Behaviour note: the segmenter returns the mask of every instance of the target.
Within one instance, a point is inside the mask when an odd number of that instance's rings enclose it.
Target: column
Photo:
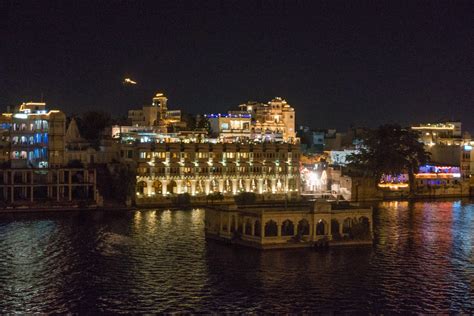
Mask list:
[[[97,201],[97,183],[96,179],[97,181],[96,169],[93,169],[93,200],[96,201]]]
[[[281,233],[282,228],[282,224],[280,223],[277,224],[278,230],[278,237],[279,237],[283,236],[281,235],[282,231]]]
[[[30,180],[31,187],[30,190],[30,201],[33,202],[34,200],[34,181],[33,172],[30,172],[31,179]]]
[[[220,179],[218,180],[219,192],[223,194],[224,192],[224,180],[222,179]]]
[[[168,181],[166,180],[161,180],[162,186],[162,195],[165,196],[167,195],[167,189]]]
[[[191,184],[191,194],[192,196],[196,195],[196,180],[190,180]]]
[[[343,233],[343,231],[344,221],[340,222],[339,223],[339,234],[342,235]]]
[[[210,192],[210,180],[206,179],[208,180],[204,180],[205,188],[204,187],[205,193],[207,196]]]
[[[14,178],[14,173],[16,172],[12,171],[11,174],[11,184],[10,182],[11,186],[11,202],[14,203],[14,187],[15,183]]]
[[[60,199],[60,189],[59,182],[60,172],[58,171],[54,172],[56,173],[56,189],[57,201],[61,200]]]
[[[232,184],[232,192],[234,195],[237,194],[238,181],[237,179],[233,179],[231,180]]]
[[[69,195],[68,193],[68,200],[71,201],[72,201],[72,174],[70,169],[68,172],[68,189],[69,187],[68,191]]]
[[[245,179],[245,191],[247,192],[251,192],[251,179]]]
[[[275,193],[276,191],[276,179],[271,179],[271,183],[272,193]]]
[[[182,185],[183,181],[181,180],[175,180],[177,185],[176,188],[177,191],[176,192],[177,194],[181,194],[182,192]]]
[[[258,179],[258,184],[257,189],[259,194],[262,194],[263,192],[263,179]]]
[[[153,192],[152,193],[153,189],[153,181],[148,179],[146,181],[147,186],[146,191],[147,192],[145,192],[147,196],[151,196]]]

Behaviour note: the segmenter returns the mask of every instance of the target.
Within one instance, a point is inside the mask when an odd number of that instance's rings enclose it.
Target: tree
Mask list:
[[[205,117],[201,116],[199,116],[197,120],[196,127],[196,129],[200,130],[204,130],[209,134],[211,129],[209,120]]]
[[[407,173],[409,177],[409,182],[410,194],[414,193],[415,175],[421,166],[427,163],[430,158],[429,153],[425,151],[423,144],[418,140],[419,136],[418,132],[408,129],[404,129],[395,124],[383,125],[376,129],[366,132],[362,140],[362,145],[358,153],[348,157],[349,163],[349,167],[362,172],[366,176],[373,176],[376,180],[376,184],[381,179],[382,175],[388,175],[397,176],[403,173]]]
[[[182,113],[181,118],[182,121],[186,123],[186,130],[191,131],[196,129],[196,118],[194,115],[187,113]]]
[[[101,134],[105,128],[110,126],[112,124],[112,120],[110,114],[102,111],[89,111],[83,113],[79,119],[77,117],[76,119],[80,132],[83,137],[94,145],[98,146],[100,139]]]

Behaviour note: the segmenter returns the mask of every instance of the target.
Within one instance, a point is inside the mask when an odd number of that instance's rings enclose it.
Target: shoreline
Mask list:
[[[151,205],[127,206],[123,205],[97,206],[88,207],[70,206],[37,207],[28,208],[23,206],[6,208],[0,209],[0,214],[42,213],[75,212],[92,212],[96,211],[113,212],[124,212],[139,210],[159,209],[163,210],[190,209],[198,208],[215,207],[234,204],[233,202],[229,201],[228,202],[208,203],[191,203],[187,205],[155,204]],[[364,204],[368,204],[384,202],[412,202],[433,201],[474,199],[474,196],[442,196],[440,197],[420,197],[410,198],[388,199],[375,199],[360,201],[339,201],[342,202]],[[256,203],[252,205],[241,205],[245,207],[251,206],[263,208],[269,206],[286,206],[302,205],[310,201],[303,201],[294,203],[290,202],[286,203],[280,200],[277,200],[264,203]]]

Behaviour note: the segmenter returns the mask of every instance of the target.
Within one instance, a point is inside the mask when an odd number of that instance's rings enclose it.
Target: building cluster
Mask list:
[[[295,110],[284,100],[278,97],[267,103],[249,102],[226,114],[207,114],[196,117],[197,127],[190,128],[183,119],[181,111],[168,109],[168,99],[161,92],[153,97],[151,104],[128,112],[129,125],[112,125],[96,146],[85,140],[75,119],[68,120],[61,110],[48,110],[45,103],[25,103],[2,114],[0,124],[0,159],[5,171],[0,175],[4,202],[34,201],[39,196],[59,200],[77,198],[75,192],[84,186],[88,198],[97,198],[95,171],[93,176],[86,171],[98,165],[125,164],[136,170],[136,188],[134,198],[137,203],[158,202],[173,195],[186,193],[196,197],[217,193],[230,197],[241,192],[252,192],[263,195],[281,196],[296,195],[299,191],[299,165],[300,153],[298,140],[295,133]],[[33,194],[41,186],[46,188],[44,194]],[[73,171],[71,165],[77,166]]]
[[[378,187],[378,192],[405,192],[408,188],[407,175],[385,176],[372,186],[366,180],[357,179],[345,172],[349,155],[358,153],[365,129],[353,128],[344,133],[333,130],[314,130],[304,127],[295,130],[295,109],[283,99],[277,97],[266,103],[250,101],[226,112],[199,115],[190,120],[178,110],[169,109],[167,96],[157,92],[150,104],[128,112],[128,124],[114,125],[105,131],[98,143],[92,144],[81,136],[81,130],[74,118],[68,120],[62,111],[48,109],[45,103],[28,102],[9,110],[0,116],[0,185],[1,203],[31,202],[41,198],[46,200],[69,201],[80,199],[98,200],[95,166],[110,166],[117,163],[127,165],[136,172],[136,183],[133,198],[138,204],[157,203],[172,196],[186,193],[197,199],[218,193],[225,197],[231,197],[245,191],[273,198],[306,195],[355,200],[376,195],[371,189]],[[419,191],[430,196],[435,192],[451,195],[466,193],[464,184],[474,173],[473,141],[468,133],[463,133],[460,121],[415,125],[410,128],[419,132],[420,140],[431,154],[431,164],[422,167],[416,175],[416,186]]]
[[[66,133],[66,115],[58,110],[48,110],[45,103],[38,103],[31,102],[25,103],[0,116],[0,163],[2,167],[0,173],[0,204],[11,204],[25,202],[35,202],[39,200],[48,201],[64,201],[71,202],[75,200],[95,201],[97,197],[96,186],[96,175],[94,169],[74,168],[67,168],[65,163],[66,149],[65,137]]]
[[[389,196],[396,194],[402,195],[409,190],[407,173],[395,176],[384,176],[377,185],[379,193],[374,189],[376,185],[368,184],[366,180],[362,182],[344,172],[349,155],[356,153],[361,145],[364,129],[351,129],[346,132],[338,132],[334,130],[312,130],[306,127],[300,127],[297,134],[301,139],[302,154],[303,154],[301,175],[302,181],[301,189],[303,194],[339,196],[345,199],[358,199],[366,195],[376,196],[381,192]],[[423,143],[426,151],[430,153],[431,163],[421,167],[415,175],[416,190],[420,196],[457,195],[469,195],[469,182],[474,172],[474,155],[473,148],[474,142],[469,133],[462,131],[462,124],[458,121],[436,123],[419,124],[408,127],[413,130],[419,132],[419,141]]]

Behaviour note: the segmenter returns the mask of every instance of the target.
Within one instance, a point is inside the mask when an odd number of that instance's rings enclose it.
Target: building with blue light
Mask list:
[[[9,113],[3,113],[0,119],[0,133],[2,140],[2,145],[3,159],[8,158],[11,168],[47,168],[51,166],[61,166],[64,162],[64,145],[65,125],[66,117],[61,111],[55,110],[47,110],[45,103],[28,102],[22,104]]]

